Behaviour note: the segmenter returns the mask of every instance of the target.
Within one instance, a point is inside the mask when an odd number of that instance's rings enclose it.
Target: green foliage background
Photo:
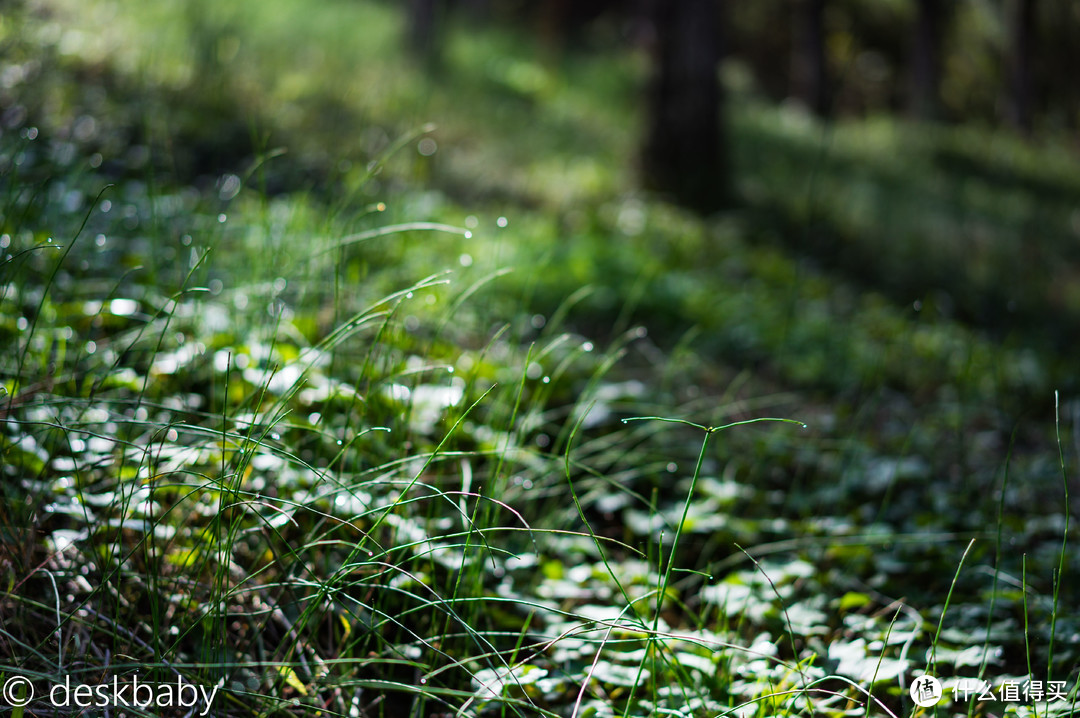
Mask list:
[[[0,173],[1,527],[0,671],[46,685],[73,674],[88,682],[133,675],[222,686],[216,715],[768,715],[915,714],[906,681],[926,669],[944,680],[1064,681],[1069,699],[1034,705],[951,701],[938,709],[951,715],[1070,715],[1079,663],[1069,497],[1075,458],[1078,197],[1074,155],[1051,131],[1029,142],[973,122],[931,128],[884,114],[822,123],[769,99],[736,61],[724,67],[739,210],[702,219],[637,190],[635,159],[647,57],[598,34],[596,48],[555,51],[519,27],[450,28],[440,73],[432,78],[401,53],[402,17],[395,5],[361,2],[50,2],[10,6],[0,25]],[[708,430],[767,416],[806,423],[758,423]],[[991,30],[963,35],[964,43],[993,42]]]

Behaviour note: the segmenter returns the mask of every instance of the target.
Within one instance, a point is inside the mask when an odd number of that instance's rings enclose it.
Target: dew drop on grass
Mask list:
[[[594,346],[591,342],[585,341],[582,346],[583,351],[590,352],[594,350]]]
[[[408,292],[406,295],[407,300],[408,299],[412,299],[414,295],[413,294],[412,292]]]
[[[92,340],[87,342],[85,349],[86,349],[86,353],[91,355],[95,353],[97,348],[96,343]]]
[[[501,228],[505,228],[508,224],[508,219],[504,216],[500,216],[496,221],[497,226]]]
[[[24,317],[19,317],[16,322],[16,326],[19,331],[24,331],[28,328],[29,324],[28,320]]]
[[[678,465],[674,462],[669,462],[666,466],[666,470],[670,473],[675,473],[678,469]]]
[[[465,218],[464,223],[466,227],[470,229],[474,229],[478,226],[479,222],[478,218],[474,215],[470,215]]]
[[[98,247],[104,247],[107,241],[106,235],[102,234],[98,234],[95,238],[95,245]]]
[[[543,383],[545,384],[549,384],[550,382],[550,377],[548,376],[544,376],[542,380]]]
[[[472,238],[472,232],[467,230],[463,233],[464,238],[468,239]]]
[[[473,258],[468,253],[462,253],[459,258],[459,262],[463,267],[467,267],[471,266],[473,262]],[[466,236],[471,236],[467,234]]]
[[[340,446],[343,444],[342,440],[338,439],[337,441],[336,439],[336,443],[339,447]]]
[[[128,298],[117,298],[110,301],[109,306],[109,312],[115,316],[131,316],[137,311],[138,305],[136,301]]]
[[[226,174],[221,178],[220,183],[219,197],[223,201],[227,201],[233,199],[239,192],[242,187],[242,181],[236,174]]]
[[[227,220],[227,215],[224,213],[220,213],[217,218],[218,223],[225,223]]]

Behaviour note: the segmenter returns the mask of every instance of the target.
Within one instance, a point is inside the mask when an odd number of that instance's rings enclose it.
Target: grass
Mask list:
[[[1072,167],[1050,151],[963,127],[926,134],[883,119],[826,128],[748,97],[731,116],[744,210],[703,221],[632,188],[633,96],[644,62],[630,53],[548,59],[524,36],[491,30],[450,40],[446,75],[432,84],[398,55],[399,18],[388,4],[251,5],[56,3],[4,22],[7,77],[21,76],[24,119],[1,136],[0,282],[2,509],[0,672],[29,678],[39,695],[64,680],[215,687],[214,715],[912,715],[909,679],[932,664],[949,691],[963,679],[1064,681],[1068,701],[943,702],[939,715],[1071,715],[1078,655],[1069,530],[1070,445],[1051,422],[1075,423],[1072,378],[1064,352],[1075,310],[1069,294]],[[805,421],[807,429],[759,423],[771,415]],[[420,139],[434,139],[435,155],[418,153]]]

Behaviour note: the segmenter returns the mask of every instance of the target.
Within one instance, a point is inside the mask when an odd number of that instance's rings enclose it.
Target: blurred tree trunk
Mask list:
[[[728,165],[721,121],[721,94],[718,77],[720,13],[718,0],[653,0],[648,8],[656,44],[653,74],[647,94],[647,132],[643,149],[643,166],[646,186],[670,194],[679,202],[699,211],[708,212],[722,208],[730,202]]]
[[[470,20],[484,22],[490,19],[491,13],[491,0],[457,0],[455,5],[460,7]]]
[[[1031,74],[1030,69],[1035,20],[1036,0],[1012,0],[1008,25],[1010,29],[1009,75],[1010,89],[1010,120],[1017,129],[1027,134],[1032,130],[1032,103]]]
[[[830,103],[826,63],[824,21],[825,0],[793,0],[793,8],[791,86],[791,96],[800,102],[817,115],[823,117],[828,115]]]
[[[941,111],[939,93],[941,70],[942,40],[944,28],[947,21],[948,5],[952,0],[917,0],[917,15],[914,31],[911,62],[912,72],[911,102],[910,111],[917,118],[928,121],[939,120]]]
[[[408,12],[407,42],[410,51],[413,55],[429,72],[434,70],[439,64],[441,37],[441,0],[410,0]]]

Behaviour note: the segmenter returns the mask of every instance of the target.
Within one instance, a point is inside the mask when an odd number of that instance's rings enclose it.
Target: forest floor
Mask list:
[[[921,127],[888,117],[824,123],[756,96],[735,67],[726,67],[727,123],[739,208],[703,219],[636,188],[645,58],[627,48],[554,50],[508,27],[451,28],[437,74],[426,74],[401,52],[402,21],[393,5],[372,2],[44,0],[16,7],[0,21],[0,433],[0,701],[18,717],[135,700],[97,689],[150,684],[159,704],[128,706],[132,715],[536,716],[1075,715],[1080,641],[1072,510],[1080,421],[1073,357],[1080,326],[1080,180],[1074,151],[1057,139],[1030,141],[975,127]],[[908,686],[923,672],[941,679],[945,694],[936,709],[915,706]],[[195,705],[182,685],[206,690]]]

